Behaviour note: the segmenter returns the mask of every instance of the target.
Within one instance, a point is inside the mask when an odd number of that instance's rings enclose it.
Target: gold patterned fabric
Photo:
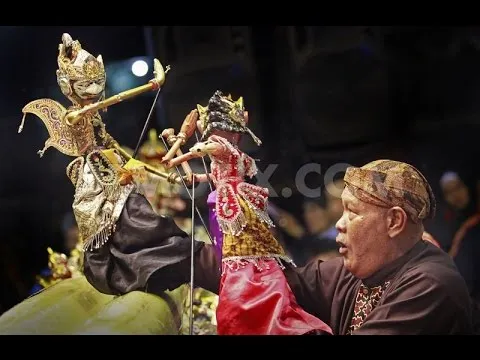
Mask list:
[[[84,250],[98,248],[106,242],[115,229],[115,224],[118,219],[128,197],[136,186],[132,184],[121,186],[119,180],[120,174],[118,168],[123,165],[122,158],[113,150],[106,150],[102,151],[93,151],[85,157],[75,159],[67,168],[67,174],[75,187],[74,201],[72,206],[79,229],[80,234],[84,242]]]
[[[260,220],[255,211],[252,210],[240,196],[237,196],[241,208],[246,220],[246,224],[242,231],[237,235],[233,235],[229,233],[224,233],[223,246],[223,258],[227,259],[231,257],[253,257],[286,256],[284,250],[275,238],[265,223]]]
[[[359,168],[355,167],[349,167],[346,172],[344,179],[346,185],[353,195],[361,200],[375,205],[384,207],[399,206],[403,208],[413,221],[417,222],[426,219],[434,217],[436,208],[435,198],[432,190],[428,182],[419,170],[408,164],[401,162],[389,160],[378,160],[369,163]]]

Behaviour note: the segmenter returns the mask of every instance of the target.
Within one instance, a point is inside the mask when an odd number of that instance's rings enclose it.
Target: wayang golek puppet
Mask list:
[[[101,54],[96,58],[83,49],[79,41],[73,40],[69,34],[63,34],[62,42],[59,46],[57,81],[63,94],[73,103],[68,109],[53,99],[38,99],[27,104],[23,109],[24,116],[18,132],[22,131],[26,114],[31,113],[39,117],[45,125],[50,136],[45,143],[45,147],[38,152],[42,157],[47,148],[53,147],[64,154],[76,158],[67,166],[67,174],[75,188],[75,197],[73,205],[74,214],[84,243],[84,248],[100,248],[113,232],[118,218],[129,195],[135,188],[132,179],[135,174],[139,180],[143,172],[147,171],[174,183],[181,183],[176,173],[165,173],[149,165],[132,158],[106,130],[99,111],[120,102],[148,91],[157,90],[162,86],[165,80],[165,72],[158,59],[154,60],[155,78],[141,86],[104,99],[105,95],[106,74]]]
[[[120,93],[104,100],[106,76],[102,56],[95,57],[83,49],[79,41],[73,40],[69,34],[63,34],[57,57],[58,69],[56,75],[61,91],[73,104],[67,109],[53,99],[40,99],[32,101],[23,108],[24,117],[19,129],[21,133],[26,114],[33,114],[40,118],[48,131],[49,137],[40,153],[41,157],[50,146],[75,159],[67,166],[67,175],[75,189],[72,207],[79,231],[82,253],[82,274],[78,277],[65,278],[21,303],[0,317],[0,333],[15,331],[26,333],[41,331],[45,333],[68,334],[80,331],[135,333],[174,334],[179,332],[178,324],[172,320],[175,312],[180,311],[185,297],[185,286],[170,290],[149,288],[152,273],[180,259],[165,257],[160,263],[159,257],[165,247],[163,243],[165,238],[178,238],[181,243],[187,235],[176,226],[171,218],[158,216],[141,192],[138,185],[148,172],[177,185],[185,180],[174,173],[166,173],[135,159],[107,133],[99,111],[113,105],[148,91],[159,91],[164,83],[166,72],[158,60],[154,59],[154,78],[144,85]],[[174,301],[176,309],[172,309],[162,297],[166,293]],[[39,328],[28,327],[33,318]],[[106,314],[115,310],[115,319]],[[184,246],[188,246],[190,242],[186,237]],[[133,328],[141,323],[143,327]],[[135,319],[130,318],[133,311]]]
[[[251,178],[257,174],[256,162],[238,148],[242,134],[249,134],[258,146],[261,142],[248,127],[248,115],[243,104],[243,97],[234,102],[230,96],[224,96],[221,91],[216,91],[205,107],[198,105],[197,110],[192,111],[185,121],[190,125],[181,127],[188,130],[178,139],[170,138],[170,143],[174,144],[163,160],[167,167],[173,167],[194,158],[209,156],[211,160],[210,172],[206,174],[193,174],[194,182],[212,181],[216,190],[209,195],[209,203],[211,207],[210,228],[217,252],[222,265],[217,312],[217,330],[219,335],[238,335],[242,334],[275,335],[332,334],[331,329],[323,322],[300,308],[297,303],[283,273],[284,263],[292,262],[269,229],[273,224],[267,213],[269,190],[246,182],[247,177]],[[191,123],[198,117],[197,126],[202,135],[201,139],[185,154],[179,153],[179,145],[185,143],[185,134],[192,133]],[[168,136],[175,136],[169,131]]]

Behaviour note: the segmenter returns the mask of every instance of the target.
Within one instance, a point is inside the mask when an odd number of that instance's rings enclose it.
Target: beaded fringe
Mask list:
[[[224,220],[218,217],[217,220],[223,233],[228,233],[234,236],[238,236],[244,229],[248,223],[244,214],[242,210],[237,217],[233,220]],[[249,203],[251,202],[245,201],[247,205],[255,214],[258,219],[269,227],[271,228],[275,226],[268,214],[264,211],[260,210],[254,206]]]
[[[105,211],[105,208],[103,211],[101,224],[99,229],[90,239],[85,239],[83,247],[84,251],[92,251],[93,249],[97,249],[103,246],[107,242],[111,235],[116,229],[116,221],[114,218],[114,212],[115,204],[121,194],[122,188],[120,185],[115,185],[113,186],[104,186],[103,190],[107,198],[112,204],[112,209],[108,209],[111,211]]]
[[[217,216],[217,220],[223,233],[228,233],[234,236],[238,236],[243,230],[246,227],[247,223],[245,216],[243,212],[244,211],[240,211],[237,217],[233,220],[225,220]]]
[[[227,266],[231,271],[237,271],[243,268],[249,264],[253,264],[260,271],[267,270],[271,269],[270,268],[269,262],[274,259],[282,269],[285,269],[284,262],[290,264],[296,268],[296,264],[288,257],[284,255],[262,255],[260,256],[235,256],[222,259],[223,268],[222,271],[222,276]]]
[[[259,209],[257,208],[248,201],[246,201],[248,207],[253,211],[260,221],[264,223],[269,227],[275,227],[274,223],[273,222],[267,212]]]

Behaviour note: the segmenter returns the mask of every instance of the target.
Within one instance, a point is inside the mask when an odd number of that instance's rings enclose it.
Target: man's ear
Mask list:
[[[391,208],[387,211],[387,231],[390,238],[393,238],[400,234],[407,226],[408,216],[405,211],[400,207],[396,206]]]

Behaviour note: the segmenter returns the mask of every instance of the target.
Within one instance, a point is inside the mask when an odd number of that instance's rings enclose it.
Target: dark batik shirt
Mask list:
[[[326,261],[313,261],[303,268],[287,268],[285,273],[298,302],[304,309],[329,324],[336,335],[378,334],[386,335],[447,334],[473,334],[471,301],[464,281],[458,272],[448,254],[428,242],[420,241],[409,252],[369,278],[362,281],[356,278],[346,270],[341,257]],[[205,246],[197,255],[195,267],[197,285],[213,291],[218,291],[219,269],[213,250],[210,246]],[[189,264],[183,262],[176,270],[189,275]]]

